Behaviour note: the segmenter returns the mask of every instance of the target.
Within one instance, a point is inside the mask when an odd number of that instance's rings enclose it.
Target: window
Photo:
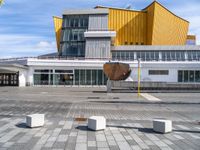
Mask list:
[[[195,71],[195,82],[200,82],[200,71]]]
[[[64,19],[64,24],[62,30],[61,41],[61,56],[74,57],[84,57],[85,55],[85,42],[84,33],[88,28],[88,24],[89,16],[87,15],[66,15],[62,18]]]
[[[134,52],[130,52],[130,60],[134,60]]]
[[[169,73],[169,71],[167,70],[149,70],[149,75],[168,75]]]
[[[200,82],[200,71],[198,70],[179,70],[178,73],[178,82]]]
[[[69,74],[73,73],[73,70],[55,70],[55,73],[68,73],[66,74],[71,73]]]
[[[179,69],[178,74],[178,82],[183,82],[183,71],[180,71]]]
[[[184,73],[184,82],[188,82],[189,81],[188,78],[188,71],[185,70]]]
[[[189,82],[194,82],[194,78],[195,80],[194,75],[194,71],[189,71]]]
[[[52,73],[54,71],[52,70],[46,70],[48,69],[42,70],[37,69],[33,71],[36,73]]]
[[[147,60],[145,58],[145,52],[141,52],[141,60],[143,61]]]

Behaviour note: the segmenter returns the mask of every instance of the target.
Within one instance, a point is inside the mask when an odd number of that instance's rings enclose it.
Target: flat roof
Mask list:
[[[168,45],[162,46],[156,46],[140,45],[124,45],[120,46],[112,46],[111,49],[113,51],[147,51],[145,50],[149,51],[153,50],[152,51],[156,50],[154,51],[167,50],[171,50],[173,51],[178,50],[176,51],[181,50],[200,50],[200,46],[195,45],[191,45],[177,46],[179,45],[175,46],[176,45],[172,46]]]
[[[28,69],[28,67],[24,65],[18,64],[15,63],[11,64],[0,63],[0,69],[1,67],[10,68],[15,68]]]
[[[107,9],[75,9],[71,10],[65,10],[63,13],[63,15],[88,15],[86,14],[90,15],[88,14],[92,15],[91,14],[97,15],[95,14],[108,14],[109,12],[109,10]]]

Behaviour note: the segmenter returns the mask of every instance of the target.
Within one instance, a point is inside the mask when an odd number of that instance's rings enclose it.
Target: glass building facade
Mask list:
[[[115,60],[131,61],[138,60],[140,57],[142,61],[187,61],[200,61],[200,51],[165,51],[161,50],[163,51],[135,51],[137,52],[131,51],[112,51],[112,59]]]
[[[88,24],[89,16],[87,15],[65,15],[63,18],[62,32],[61,39],[61,43],[60,41],[61,47],[61,56],[72,57],[84,57],[85,55],[85,42],[84,33],[88,28]]]
[[[178,73],[178,82],[200,82],[200,70],[179,70]]]
[[[98,70],[82,69],[77,69],[75,70],[35,70],[34,73],[34,85],[64,85],[68,86],[77,85],[106,85],[107,81],[107,78],[102,70]]]

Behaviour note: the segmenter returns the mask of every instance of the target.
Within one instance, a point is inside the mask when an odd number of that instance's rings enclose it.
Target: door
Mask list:
[[[0,73],[0,86],[18,86],[19,84],[19,73]]]

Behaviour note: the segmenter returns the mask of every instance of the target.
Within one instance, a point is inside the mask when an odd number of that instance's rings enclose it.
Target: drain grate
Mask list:
[[[80,117],[76,117],[75,120],[76,121],[81,121],[79,122],[84,121],[82,122],[87,121],[87,118]]]
[[[113,99],[119,99],[119,97],[113,97]]]
[[[89,97],[86,99],[100,99],[100,97]]]

